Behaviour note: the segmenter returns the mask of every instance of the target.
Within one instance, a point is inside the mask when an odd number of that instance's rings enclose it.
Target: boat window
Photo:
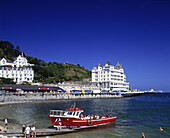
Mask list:
[[[57,115],[62,116],[62,112],[57,112],[56,116]]]
[[[79,116],[79,112],[77,112],[76,116]]]
[[[54,115],[56,115],[56,113],[58,112],[54,111]]]
[[[52,111],[50,111],[50,115],[54,115],[54,112]]]
[[[68,112],[67,115],[72,115],[72,112]]]
[[[75,116],[76,112],[73,112],[73,116]]]
[[[62,112],[62,116],[66,115],[65,114],[65,112]]]

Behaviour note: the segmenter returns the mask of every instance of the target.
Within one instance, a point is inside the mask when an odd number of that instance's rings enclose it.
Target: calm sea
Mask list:
[[[82,137],[80,138],[89,137],[97,137],[102,138],[102,137],[125,138],[140,138],[143,131],[146,137],[147,138],[170,138],[170,93],[165,93],[163,94],[148,94],[136,97],[121,98],[103,99],[93,99],[87,100],[89,99],[73,100],[64,100],[43,102],[15,104],[5,105],[0,105],[0,119],[8,117],[9,124],[16,128],[22,128],[22,124],[28,124],[32,125],[33,124],[38,128],[46,128],[52,126],[50,121],[48,117],[49,110],[54,109],[61,109],[63,110],[69,108],[75,102],[78,108],[84,109],[85,114],[109,114],[111,110],[117,117],[117,121],[106,126],[101,127],[73,133],[56,136],[52,137],[58,137],[62,138],[69,137],[75,138]],[[166,132],[160,132],[158,127],[162,127]]]

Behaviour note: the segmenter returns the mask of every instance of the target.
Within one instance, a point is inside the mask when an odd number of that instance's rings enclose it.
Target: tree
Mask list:
[[[20,48],[17,44],[16,49],[16,50],[20,52]]]
[[[12,79],[8,78],[0,78],[0,83],[1,85],[12,84],[16,84]]]
[[[31,65],[32,64],[39,65],[39,61],[37,57],[34,57],[34,58],[30,60]]]

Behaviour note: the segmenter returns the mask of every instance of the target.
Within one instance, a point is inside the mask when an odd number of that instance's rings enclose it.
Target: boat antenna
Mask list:
[[[76,106],[76,105],[74,102],[73,106],[73,110]]]

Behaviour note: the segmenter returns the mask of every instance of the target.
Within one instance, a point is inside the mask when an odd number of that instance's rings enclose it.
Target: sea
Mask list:
[[[46,101],[42,102],[38,102],[22,103],[14,104],[0,105],[0,118],[8,118],[9,125],[16,129],[21,129],[23,124],[35,125],[36,128],[44,128],[51,127],[52,123],[48,117],[49,111],[53,109],[59,109],[64,110],[69,108],[75,103],[77,108],[78,107],[84,110],[84,114],[88,115],[101,114],[108,114],[111,112],[118,117],[116,121],[107,125],[94,128],[90,129],[86,129],[82,131],[60,135],[52,136],[46,136],[49,138],[88,138],[105,138],[103,137],[110,138],[142,138],[141,133],[143,132],[146,138],[170,138],[170,93],[164,93],[162,94],[145,94],[140,96],[132,97],[119,98],[99,99],[88,99],[66,100]],[[162,132],[160,132],[159,129],[161,127],[165,130]],[[5,124],[0,124],[1,125]]]

